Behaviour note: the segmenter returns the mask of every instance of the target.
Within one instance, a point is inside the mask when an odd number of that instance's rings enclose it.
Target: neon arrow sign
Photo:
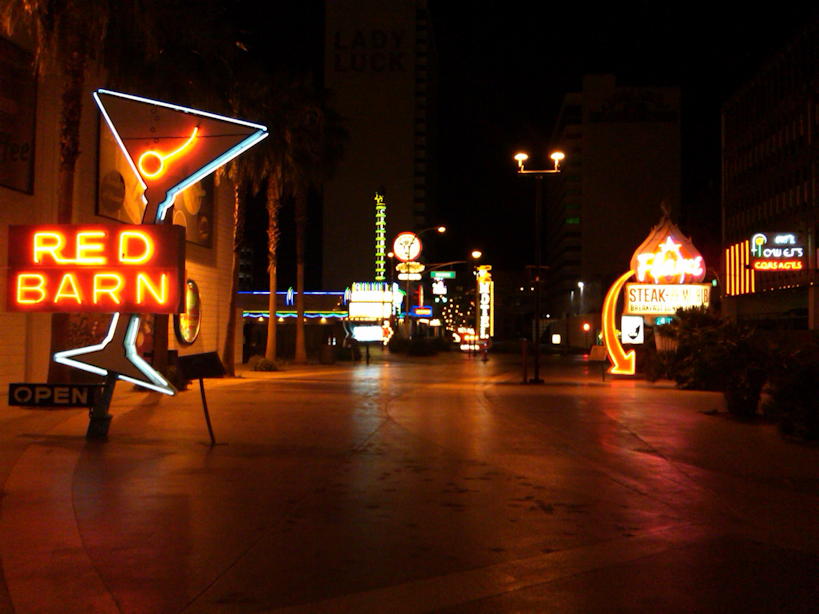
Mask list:
[[[103,117],[144,191],[143,198],[145,206],[141,224],[155,224],[161,222],[177,195],[268,136],[265,126],[176,105],[113,91],[101,89],[94,92],[93,97]],[[112,319],[107,335],[100,344],[55,353],[53,359],[57,362],[104,376],[116,374],[118,378],[171,396],[176,391],[169,382],[138,355],[135,344],[140,321],[140,315],[116,313]]]
[[[632,277],[634,271],[629,271],[618,278],[609,289],[604,300],[602,315],[602,321],[603,335],[608,355],[612,363],[608,373],[614,374],[633,375],[636,369],[636,355],[634,350],[625,351],[617,337],[615,315],[618,296],[627,280]]]

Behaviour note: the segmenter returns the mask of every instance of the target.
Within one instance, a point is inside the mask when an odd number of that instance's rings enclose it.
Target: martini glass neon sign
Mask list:
[[[161,222],[177,195],[268,136],[265,126],[173,104],[102,89],[92,94],[102,116],[144,190],[142,199],[145,204],[142,224],[154,224]],[[116,377],[165,394],[175,394],[173,386],[139,356],[135,344],[140,322],[139,314],[116,314],[112,318],[106,338],[98,345],[57,352],[53,358],[57,362],[104,376],[116,373]]]

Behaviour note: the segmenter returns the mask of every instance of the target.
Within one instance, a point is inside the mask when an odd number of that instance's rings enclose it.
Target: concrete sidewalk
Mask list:
[[[677,391],[667,383],[598,380],[596,369],[579,361],[545,361],[543,386],[519,386],[515,363],[493,356],[486,364],[457,355],[295,367],[272,373],[240,372],[240,377],[205,381],[218,446],[210,447],[197,384],[173,398],[117,386],[109,442],[85,442],[86,410],[36,411],[5,407],[0,418],[0,558],[0,612],[510,612],[514,611],[633,612],[815,611],[819,565],[819,449],[784,442],[771,426],[738,423],[704,413],[720,407],[720,395]]]

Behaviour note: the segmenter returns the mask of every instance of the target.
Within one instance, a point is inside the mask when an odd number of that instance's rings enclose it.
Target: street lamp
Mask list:
[[[525,163],[529,158],[528,154],[521,152],[516,154],[514,158],[518,164],[518,175],[534,175],[536,179],[535,212],[535,281],[536,285],[534,329],[534,341],[535,345],[533,377],[529,381],[533,383],[543,383],[539,375],[540,357],[540,319],[542,284],[542,252],[541,248],[542,180],[545,175],[560,174],[560,163],[565,157],[564,152],[556,151],[549,155],[554,164],[554,169],[531,170],[525,169]]]

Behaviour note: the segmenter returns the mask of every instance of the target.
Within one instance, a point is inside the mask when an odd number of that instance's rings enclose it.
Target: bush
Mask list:
[[[647,357],[644,367],[644,373],[647,381],[654,382],[660,379],[673,379],[672,372],[672,365],[675,357],[674,352],[662,351],[657,351]]]
[[[810,343],[800,348],[780,352],[770,379],[770,400],[765,412],[777,419],[782,433],[807,440],[819,440],[819,342],[815,336]]]
[[[259,360],[255,361],[255,364],[252,365],[252,370],[262,372],[267,372],[278,371],[279,369],[278,365],[275,362],[263,357],[259,357]]]
[[[387,347],[390,353],[394,353],[403,354],[407,353],[409,346],[409,340],[405,337],[394,335],[390,340]]]
[[[720,329],[724,324],[718,315],[704,308],[694,308],[686,310],[679,310],[671,323],[660,327],[660,331],[663,336],[673,339],[677,342],[677,348],[668,359],[668,374],[676,383],[680,389],[721,390],[724,384],[721,363],[724,357],[717,341]]]
[[[769,352],[753,328],[733,322],[728,322],[719,328],[717,337],[714,341],[718,348],[715,353],[721,357],[719,367],[724,379],[722,387],[727,411],[736,417],[749,418],[756,415],[762,389],[768,377]]]
[[[735,416],[747,418],[756,414],[762,388],[765,383],[770,362],[768,349],[753,328],[745,324],[724,320],[704,307],[678,311],[672,323],[659,328],[661,334],[676,341],[677,349],[661,359],[659,352],[654,374],[660,377],[664,370],[682,389],[714,390],[723,392],[727,411]]]

